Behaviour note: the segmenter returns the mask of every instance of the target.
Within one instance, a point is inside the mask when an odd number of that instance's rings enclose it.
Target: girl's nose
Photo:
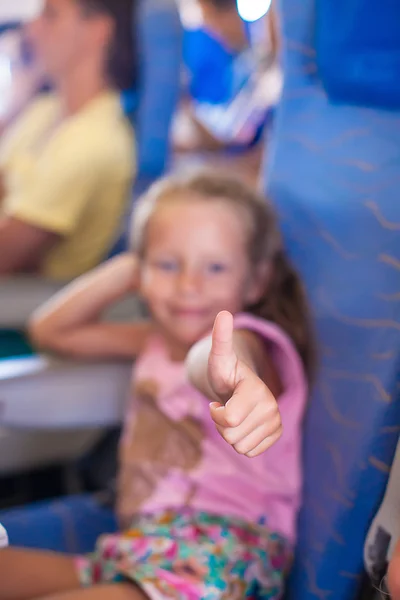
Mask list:
[[[179,277],[178,286],[179,292],[185,294],[190,294],[199,293],[201,286],[201,278],[199,274],[194,271],[186,269],[182,271]]]

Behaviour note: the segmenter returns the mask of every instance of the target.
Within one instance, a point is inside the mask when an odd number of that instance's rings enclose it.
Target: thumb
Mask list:
[[[234,387],[235,375],[237,360],[233,347],[233,316],[228,311],[223,311],[218,314],[215,320],[212,336],[212,344],[208,362],[209,372],[209,379],[212,386],[217,394],[226,393],[232,391]]]

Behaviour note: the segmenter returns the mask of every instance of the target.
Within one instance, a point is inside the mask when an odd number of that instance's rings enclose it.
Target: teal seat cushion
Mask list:
[[[11,358],[17,358],[34,354],[34,351],[23,332],[12,330],[0,330],[0,359]]]

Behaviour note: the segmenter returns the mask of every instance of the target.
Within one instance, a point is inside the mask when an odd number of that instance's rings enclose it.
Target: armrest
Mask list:
[[[129,390],[132,367],[131,363],[79,363],[52,359],[44,356],[29,358],[0,361],[0,425],[13,428],[36,429],[73,429],[107,427],[120,424]]]
[[[30,277],[22,276],[0,279],[0,328],[15,329],[20,330],[24,329],[29,318],[36,309],[46,302],[66,285],[67,282],[55,282],[35,277]],[[107,311],[106,317],[113,320],[126,320],[140,318],[145,314],[142,304],[133,296],[126,298],[119,302]]]
[[[59,282],[53,282],[34,277],[23,276],[19,277],[9,277],[0,279],[0,328],[18,329],[19,330],[24,328],[29,317],[37,308],[48,300],[57,292],[62,288],[64,284]]]

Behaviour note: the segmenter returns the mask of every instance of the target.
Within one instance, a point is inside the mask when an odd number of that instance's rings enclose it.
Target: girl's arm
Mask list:
[[[29,332],[33,343],[43,350],[51,351],[77,358],[91,358],[95,359],[114,358],[135,358],[141,351],[149,333],[151,325],[147,322],[124,323],[101,322],[101,316],[105,310],[127,294],[135,292],[138,286],[138,267],[136,258],[131,254],[125,254],[113,259],[78,279],[58,294],[34,314],[29,325]]]
[[[282,430],[279,410],[276,398],[281,392],[281,384],[279,378],[268,358],[264,345],[252,332],[233,330],[233,318],[230,313],[222,312],[217,316],[211,339],[206,339],[196,344],[189,354],[187,361],[187,366],[190,379],[199,390],[213,401],[210,406],[212,417],[222,437],[240,453],[252,457],[261,454],[279,439]]]

